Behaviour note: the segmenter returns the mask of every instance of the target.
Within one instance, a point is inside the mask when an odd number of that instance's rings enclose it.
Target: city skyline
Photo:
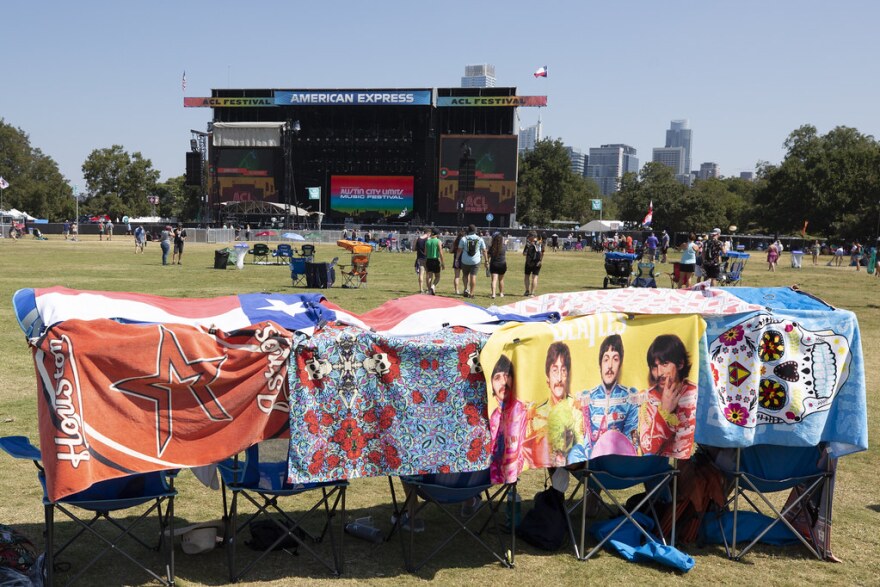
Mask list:
[[[532,126],[541,118],[544,133],[584,152],[604,144],[631,144],[646,162],[653,148],[662,146],[670,120],[688,119],[694,132],[692,165],[716,161],[725,177],[753,171],[758,161],[781,162],[788,134],[807,123],[823,134],[842,124],[874,137],[880,135],[880,115],[875,105],[880,83],[862,64],[875,50],[873,24],[880,15],[880,4],[863,0],[844,0],[833,5],[812,0],[767,2],[744,0],[733,5],[672,0],[661,5],[645,0],[622,6],[590,1],[544,12],[535,20],[535,5],[517,0],[500,5],[470,6],[464,19],[456,6],[419,5],[393,0],[377,6],[341,0],[333,8],[272,1],[248,9],[228,0],[156,3],[150,6],[92,0],[84,2],[13,3],[6,7],[0,45],[4,52],[0,118],[29,134],[31,145],[56,161],[63,176],[83,189],[81,166],[92,150],[120,145],[151,160],[163,179],[184,174],[191,129],[203,130],[210,117],[209,109],[183,108],[183,96],[208,96],[214,88],[458,88],[466,64],[494,64],[497,87],[516,87],[518,95],[547,95],[548,108],[519,108],[518,127]],[[261,35],[268,21],[291,24],[278,35]],[[454,42],[432,31],[453,31],[467,43]],[[545,79],[532,74],[545,64],[550,72]]]

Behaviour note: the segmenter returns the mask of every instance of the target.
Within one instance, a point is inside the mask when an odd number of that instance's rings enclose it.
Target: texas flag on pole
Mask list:
[[[0,177],[0,190],[4,190],[8,188],[10,184],[2,177]]]
[[[653,205],[652,200],[649,204],[649,209],[643,221],[643,225],[649,225],[652,223],[653,211]]]
[[[533,74],[535,78],[542,77],[547,77],[548,75],[548,67],[545,65],[540,68]]]

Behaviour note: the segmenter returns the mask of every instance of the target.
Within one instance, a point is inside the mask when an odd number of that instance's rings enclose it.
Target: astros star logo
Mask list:
[[[156,372],[150,375],[119,380],[111,385],[110,389],[135,397],[147,400],[153,404],[155,412],[157,449],[157,455],[161,456],[173,436],[174,406],[173,398],[187,391],[191,393],[210,421],[228,421],[233,419],[218,400],[209,386],[220,376],[221,366],[227,359],[226,355],[220,357],[188,359],[175,334],[164,326],[158,325],[160,335],[156,356]]]

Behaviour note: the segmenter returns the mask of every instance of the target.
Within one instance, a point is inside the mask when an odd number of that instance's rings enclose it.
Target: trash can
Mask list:
[[[238,269],[243,269],[245,259],[247,255],[248,251],[250,247],[247,243],[239,243],[234,246],[236,257],[235,264]]]
[[[802,259],[804,254],[803,251],[797,250],[793,250],[790,252],[791,256],[791,268],[800,269],[802,265]]]
[[[214,269],[220,269],[225,270],[229,261],[230,253],[229,249],[226,248],[218,250],[215,250]]]

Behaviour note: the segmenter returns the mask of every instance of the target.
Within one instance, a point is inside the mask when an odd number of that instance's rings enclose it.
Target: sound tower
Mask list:
[[[189,186],[201,186],[202,164],[201,153],[197,152],[186,152],[186,176],[185,183]]]

